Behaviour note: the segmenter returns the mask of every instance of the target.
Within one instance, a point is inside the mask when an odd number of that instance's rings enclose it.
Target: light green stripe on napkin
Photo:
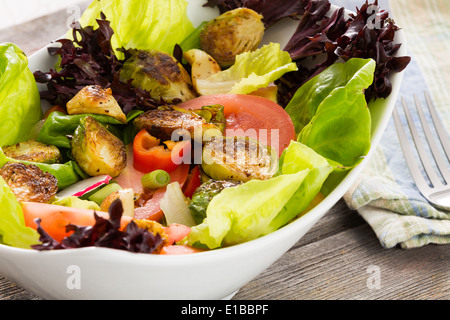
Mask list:
[[[426,202],[419,198],[414,199],[403,192],[401,187],[397,182],[386,161],[385,154],[380,146],[379,147],[354,185],[343,197],[350,209],[356,210],[374,230],[383,247],[391,248],[399,244],[404,248],[410,248],[419,247],[430,243],[443,244],[450,243],[450,213],[437,210]]]

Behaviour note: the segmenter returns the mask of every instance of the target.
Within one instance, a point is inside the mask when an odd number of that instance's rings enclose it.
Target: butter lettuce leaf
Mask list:
[[[266,87],[272,82],[278,79],[283,75],[288,72],[297,70],[297,66],[292,61],[288,53],[280,49],[280,44],[276,43],[271,43],[253,51],[244,53],[237,55],[234,65],[227,69],[214,74],[207,78],[203,79],[197,79],[197,91],[202,95],[221,94],[225,93],[240,94],[246,94],[255,91],[260,88]]]
[[[298,136],[298,140],[326,158],[338,168],[347,169],[353,167],[359,163],[368,152],[370,148],[371,128],[371,119],[364,92],[373,82],[376,62],[370,59],[353,58],[344,63],[337,63],[329,67],[299,88],[285,109],[293,121]]]
[[[24,220],[22,209],[14,194],[1,176],[0,178],[0,204],[1,208],[0,213],[0,243],[7,245],[26,249],[30,249],[31,245],[40,244],[39,235],[36,230],[26,226]]]
[[[289,222],[308,207],[310,203],[320,190],[323,183],[333,168],[326,159],[322,157],[306,146],[298,142],[292,141],[288,148],[283,152],[278,173],[273,178],[265,180],[252,180],[235,187],[226,188],[213,198],[208,206],[206,216],[202,223],[193,227],[186,240],[187,244],[200,247],[206,247],[212,249],[245,242],[273,232]]]
[[[28,67],[28,59],[21,49],[11,43],[0,44],[0,115],[1,119],[0,124],[0,146],[12,145],[18,142],[29,140],[30,132],[30,128],[34,126],[40,119],[42,115],[40,101],[40,97],[36,82],[32,73]]]
[[[109,1],[105,0],[96,0],[87,8],[79,20],[82,27],[91,26],[98,27],[96,20],[100,18],[102,12],[110,22],[114,33],[111,40],[112,46],[118,58],[123,58],[123,53],[117,50],[123,47],[126,49],[132,48],[137,49],[158,49],[166,52],[172,55],[175,44],[180,43],[189,35],[194,31],[194,27],[187,15],[187,9],[188,3],[184,0],[154,0],[150,1],[134,0]]]

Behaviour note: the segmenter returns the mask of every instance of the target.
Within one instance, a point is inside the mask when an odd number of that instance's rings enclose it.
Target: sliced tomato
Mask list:
[[[191,228],[185,225],[173,223],[168,226],[163,228],[168,236],[168,241],[171,245],[181,240],[187,236],[190,232]]]
[[[236,94],[219,94],[213,95],[201,96],[187,101],[180,104],[178,106],[185,109],[197,109],[207,105],[219,104],[224,106],[224,112],[226,119],[226,130],[225,135],[240,136],[247,136],[258,139],[262,143],[271,146],[277,150],[279,157],[282,152],[289,144],[291,140],[295,140],[296,136],[294,126],[290,117],[282,107],[276,103],[268,99],[259,96]]]
[[[26,226],[37,230],[37,226],[34,220],[37,218],[41,218],[41,227],[53,238],[57,241],[61,241],[65,237],[71,235],[65,231],[67,224],[73,224],[79,226],[87,226],[94,225],[95,221],[94,214],[94,210],[86,209],[82,209],[63,206],[44,203],[30,202],[22,202],[21,204]],[[126,216],[122,216],[121,224],[123,229],[133,218]],[[109,214],[106,212],[96,211],[97,215],[105,218],[109,218]]]
[[[193,247],[192,247],[184,245],[169,245],[165,246],[161,249],[160,254],[165,255],[170,255],[189,254],[201,252],[204,251]]]
[[[156,190],[151,198],[141,207],[135,208],[134,213],[134,219],[146,219],[158,221],[163,217],[163,213],[160,208],[159,203],[164,196],[166,191],[166,187]],[[185,183],[189,173],[190,165],[186,164],[181,164],[173,171],[169,173],[171,178],[171,182],[178,182],[182,188]]]

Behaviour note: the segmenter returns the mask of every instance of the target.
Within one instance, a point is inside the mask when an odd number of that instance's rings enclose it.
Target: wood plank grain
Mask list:
[[[387,250],[382,248],[368,225],[362,225],[303,246],[296,246],[286,253],[282,258],[254,280],[240,290],[232,299],[303,300],[307,299],[322,300],[356,300],[360,299],[377,300],[408,300],[448,300],[450,296],[450,252],[447,246],[437,246],[431,245],[417,249],[405,250],[396,248]],[[380,287],[376,289],[370,281],[373,274],[369,272],[373,268],[378,268],[380,276]]]

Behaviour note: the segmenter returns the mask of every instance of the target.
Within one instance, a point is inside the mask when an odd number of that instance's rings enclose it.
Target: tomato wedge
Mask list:
[[[186,109],[197,109],[207,105],[220,104],[224,106],[224,112],[226,119],[226,130],[225,135],[242,136],[247,136],[258,139],[262,143],[271,146],[277,150],[279,157],[285,148],[289,145],[290,141],[296,139],[295,129],[290,117],[281,106],[270,100],[259,96],[236,94],[220,94],[212,95],[202,96],[186,101],[177,106]]]
[[[66,233],[66,225],[71,224],[82,226],[89,226],[94,225],[95,221],[94,214],[94,210],[86,209],[82,209],[63,206],[51,204],[34,202],[21,202],[22,209],[26,226],[37,230],[37,224],[33,221],[37,218],[41,218],[41,227],[52,237],[57,241],[61,241],[64,237],[69,236],[72,232]],[[121,223],[122,230],[131,221],[131,217],[126,216],[122,216]],[[105,218],[109,218],[108,212],[95,211],[97,215]]]

